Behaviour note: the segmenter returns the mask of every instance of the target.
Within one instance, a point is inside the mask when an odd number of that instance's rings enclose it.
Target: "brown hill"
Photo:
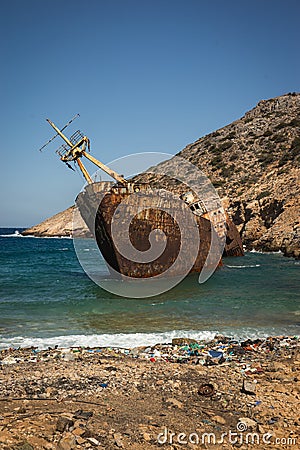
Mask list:
[[[226,196],[229,200],[229,212],[240,232],[244,243],[248,249],[254,249],[266,251],[282,251],[287,255],[299,257],[300,251],[300,94],[293,93],[268,100],[260,101],[256,107],[247,113],[240,119],[220,129],[201,138],[181,151],[178,155],[188,160],[201,169],[211,180],[222,197]],[[139,180],[180,192],[180,186],[172,180],[155,175],[138,175]],[[180,169],[172,159],[159,165],[171,167],[174,174],[180,174]]]
[[[286,255],[300,257],[300,103],[300,93],[291,93],[276,98],[260,101],[257,106],[247,113],[240,119],[220,129],[201,138],[181,151],[178,155],[187,159],[202,170],[212,181],[221,196],[229,198],[229,212],[240,231],[245,245],[249,249],[268,251],[283,251]],[[47,235],[51,232],[57,235],[64,235],[70,233],[72,210],[70,208],[62,213],[61,227],[59,223],[59,214],[37,226],[25,231],[30,234]],[[180,187],[174,180],[151,174],[142,174],[136,179],[180,192]],[[181,172],[172,159],[160,165],[171,165],[174,171]],[[54,220],[55,226],[50,226]]]

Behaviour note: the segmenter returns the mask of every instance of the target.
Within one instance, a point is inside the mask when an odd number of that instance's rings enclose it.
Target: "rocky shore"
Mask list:
[[[300,432],[299,402],[300,398],[300,341],[299,337],[276,337],[252,341],[239,342],[223,336],[216,336],[212,342],[198,342],[188,339],[175,339],[169,344],[158,344],[153,347],[140,347],[132,349],[108,348],[81,348],[40,350],[36,348],[20,349],[8,349],[0,351],[0,448],[4,450],[27,450],[116,449],[120,448],[138,450],[162,448],[171,449],[233,449],[237,448],[284,449],[299,448]]]

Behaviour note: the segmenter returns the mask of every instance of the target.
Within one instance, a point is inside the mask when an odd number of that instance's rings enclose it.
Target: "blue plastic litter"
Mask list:
[[[221,352],[213,350],[209,350],[208,354],[213,358],[219,358],[223,357],[223,352]]]

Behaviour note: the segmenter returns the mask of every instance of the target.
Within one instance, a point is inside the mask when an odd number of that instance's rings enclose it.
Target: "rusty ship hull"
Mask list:
[[[167,199],[161,199],[165,208],[161,209],[159,201],[156,207],[151,207],[153,201],[150,196],[149,205],[145,205],[145,192],[149,193],[149,187],[134,184],[122,185],[113,185],[107,182],[89,184],[77,197],[76,204],[83,219],[94,237],[112,276],[124,276],[132,278],[146,278],[158,276],[166,273],[170,276],[179,276],[183,273],[201,272],[204,266],[222,265],[220,251],[222,247],[223,256],[243,256],[242,244],[238,231],[227,215],[223,237],[220,239],[216,226],[212,226],[210,218],[204,215],[195,215],[194,221],[188,220],[184,221],[185,245],[181,246],[181,232],[174,216],[180,212],[185,216],[187,205],[181,201],[175,205]],[[147,252],[151,246],[148,238],[154,230],[159,230],[164,233],[166,243],[164,252],[152,261],[146,262],[134,261],[134,255],[122,253],[115,242],[115,236],[112,235],[113,221],[119,221],[120,231],[127,226],[126,215],[131,216],[130,224],[128,232],[131,245],[140,252]],[[126,210],[118,211],[119,206],[137,191],[141,192],[140,197],[136,196],[137,201],[133,207],[127,206]],[[195,244],[195,235],[199,242],[199,246],[191,266],[191,249],[194,250]],[[212,238],[217,245],[211,250]],[[141,211],[136,214],[137,208]]]
[[[162,275],[171,277],[185,275],[191,272],[201,272],[203,268],[210,267],[215,268],[222,263],[221,256],[243,256],[242,244],[237,230],[226,214],[218,196],[211,188],[209,180],[199,172],[195,173],[193,165],[186,166],[187,162],[183,160],[179,161],[180,172],[189,174],[192,190],[187,192],[171,192],[162,188],[156,189],[145,183],[137,183],[135,179],[128,180],[90,154],[90,140],[79,129],[68,138],[62,131],[80,115],[76,114],[61,130],[49,118],[47,121],[57,134],[41,147],[40,151],[59,135],[65,141],[56,151],[63,163],[72,168],[71,163],[77,164],[87,183],[83,191],[77,196],[76,203],[80,214],[94,237],[112,275],[119,277],[141,278],[158,277]],[[83,162],[83,157],[111,176],[117,183],[103,182],[94,182]],[[163,173],[177,182],[182,179],[174,177],[177,162],[174,167],[170,167]],[[186,187],[191,186],[186,181],[182,183]],[[201,193],[197,194],[199,186]],[[194,186],[194,179],[198,180]]]

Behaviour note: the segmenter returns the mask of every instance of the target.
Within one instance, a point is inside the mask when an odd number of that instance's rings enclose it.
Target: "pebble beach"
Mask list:
[[[220,335],[209,341],[200,341],[184,338],[173,339],[171,343],[159,344],[151,347],[119,348],[108,347],[86,348],[81,347],[40,349],[36,348],[7,349],[0,351],[0,448],[4,450],[40,450],[103,449],[126,449],[141,450],[161,448],[170,449],[232,449],[238,448],[279,449],[299,448],[300,436],[300,417],[298,408],[300,396],[300,339],[296,336],[280,336],[254,340],[240,341]]]

